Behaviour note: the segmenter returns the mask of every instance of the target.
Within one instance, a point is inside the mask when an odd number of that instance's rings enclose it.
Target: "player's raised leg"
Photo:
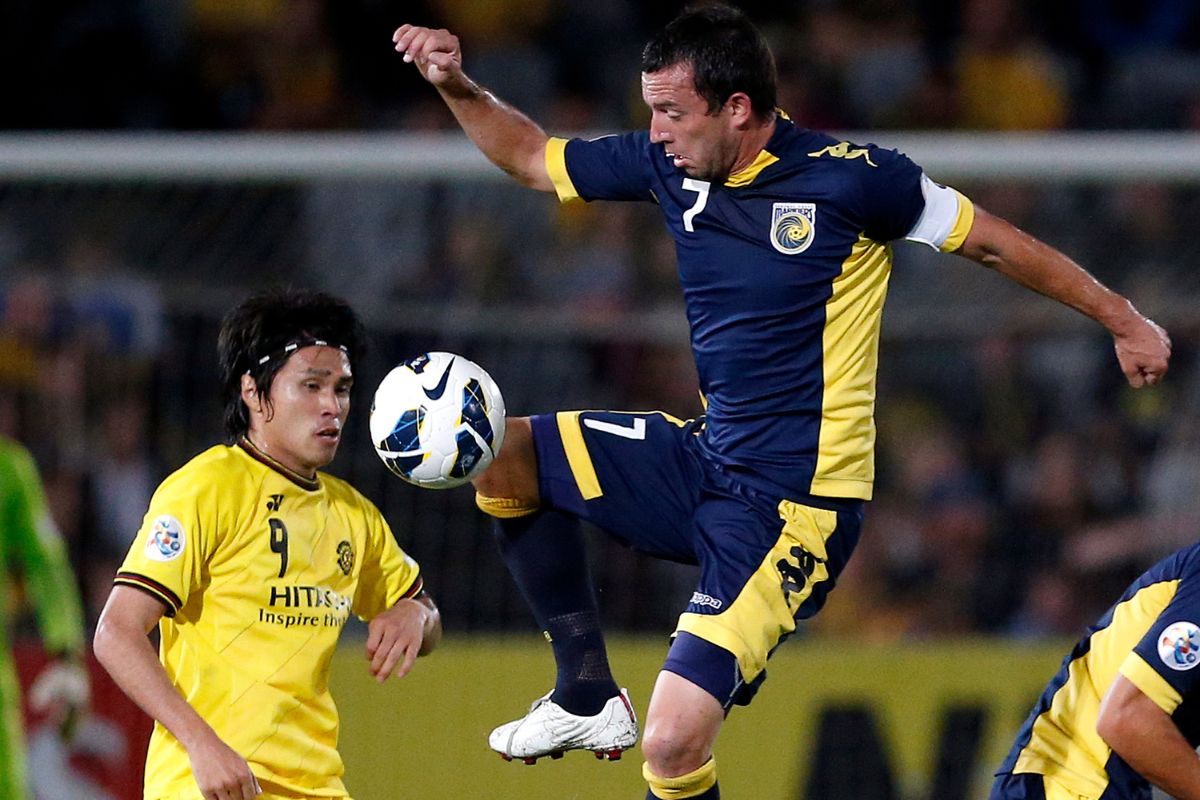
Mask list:
[[[695,800],[718,800],[719,794],[715,762],[712,756],[712,748],[725,716],[722,706],[709,691],[672,672],[665,670],[659,673],[646,718],[646,730],[642,745],[644,759],[643,774],[649,786],[646,799],[685,797]]]
[[[517,758],[532,763],[544,755],[559,756],[568,749],[588,749],[613,759],[636,742],[638,725],[627,695],[619,690],[611,675],[579,521],[565,513],[540,507],[536,452],[529,418],[508,419],[506,441],[495,462],[475,481],[478,507],[495,518],[495,533],[500,553],[538,623],[552,644],[557,670],[554,690],[535,702],[526,716],[496,728],[489,738],[489,745],[507,759]]]

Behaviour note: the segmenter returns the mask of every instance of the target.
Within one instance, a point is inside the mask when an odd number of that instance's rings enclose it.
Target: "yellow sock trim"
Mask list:
[[[702,794],[710,789],[717,781],[715,759],[710,757],[701,767],[684,775],[671,778],[663,778],[656,775],[651,771],[648,764],[643,764],[642,772],[651,792],[655,797],[664,800],[685,800]]]
[[[535,513],[539,507],[518,499],[489,497],[476,492],[475,500],[477,507],[485,513],[494,517],[504,519],[523,517]]]

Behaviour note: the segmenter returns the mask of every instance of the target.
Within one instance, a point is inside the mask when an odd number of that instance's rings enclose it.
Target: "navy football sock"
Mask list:
[[[556,683],[552,699],[571,714],[592,715],[599,712],[607,700],[619,692],[611,674],[590,575],[584,539],[579,521],[557,511],[543,510],[533,515],[509,519],[496,519],[495,533],[501,554],[539,625],[550,639],[557,666]]]

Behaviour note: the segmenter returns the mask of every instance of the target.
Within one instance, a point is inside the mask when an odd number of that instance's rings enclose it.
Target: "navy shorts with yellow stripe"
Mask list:
[[[989,795],[989,800],[1151,800],[1153,794],[1148,782],[1123,764],[1118,766],[1115,774],[1110,773],[1110,782],[1098,798],[1093,794],[1082,794],[1069,788],[1055,778],[1038,773],[1001,773],[997,775]],[[1124,777],[1129,778],[1122,781],[1120,773],[1130,773]]]
[[[777,645],[795,630],[796,622],[816,614],[857,542],[862,520],[863,502],[827,498],[774,496],[736,481],[703,455],[697,443],[704,420],[684,422],[659,412],[635,413],[584,411],[532,417],[542,503],[591,522],[638,551],[700,567],[700,580],[681,617],[664,668],[698,684],[726,706],[748,703],[764,677],[766,661]]]

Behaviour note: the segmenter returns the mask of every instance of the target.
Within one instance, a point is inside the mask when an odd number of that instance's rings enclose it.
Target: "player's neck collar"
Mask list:
[[[740,169],[731,172],[724,182],[725,187],[736,188],[744,187],[752,183],[764,169],[779,161],[779,157],[771,151],[780,152],[774,146],[780,137],[781,130],[786,126],[791,126],[781,111],[777,110],[776,115],[771,123],[771,133],[751,161]]]
[[[247,437],[243,436],[238,440],[237,445],[250,457],[282,475],[289,480],[307,491],[314,491],[320,488],[320,483],[318,478],[310,479],[288,468],[259,449],[247,438]]]

